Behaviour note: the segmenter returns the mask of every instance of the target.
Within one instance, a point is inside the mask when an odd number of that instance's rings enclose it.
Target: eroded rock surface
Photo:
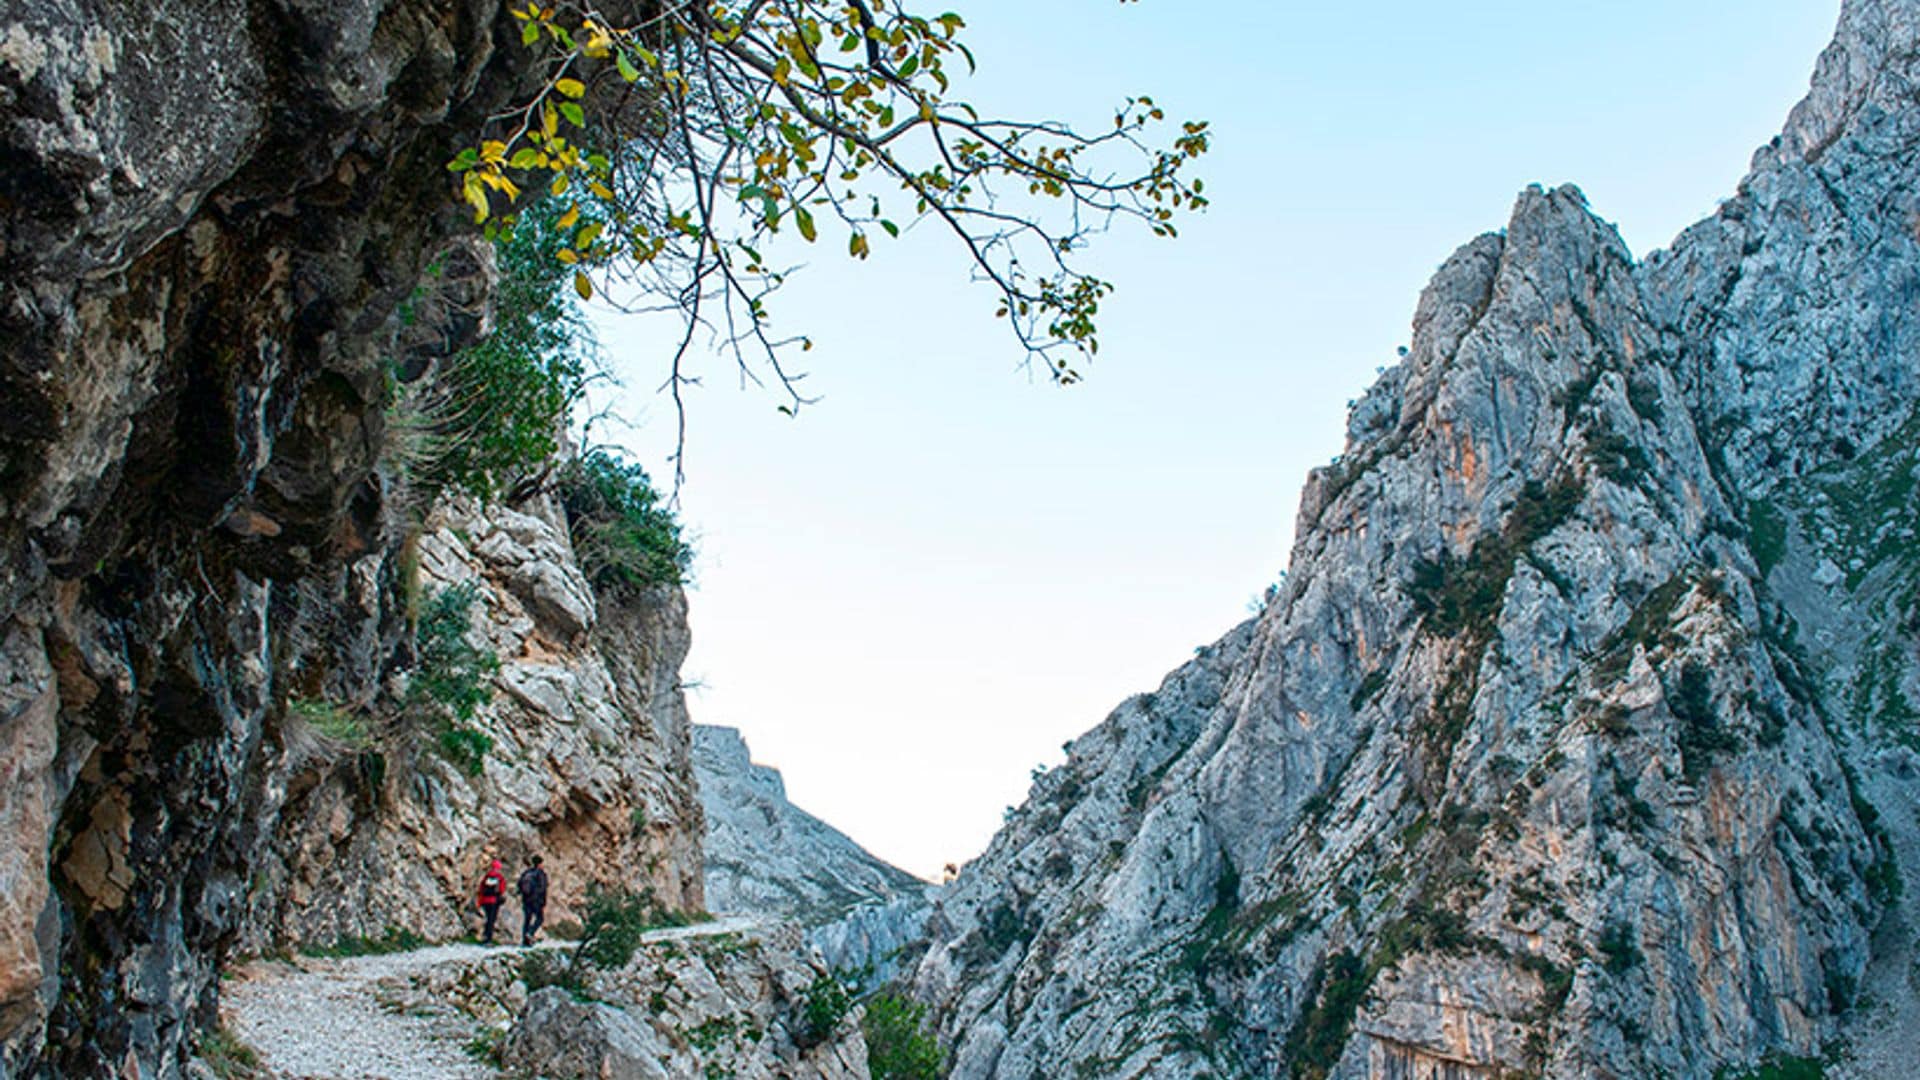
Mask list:
[[[1308,481],[1287,580],[1263,612],[1081,739],[934,910],[932,943],[912,983],[941,1010],[959,1078],[1058,1076],[1703,1077],[1771,1055],[1817,1056],[1835,1036],[1852,1036],[1863,1074],[1900,1059],[1892,1031],[1911,1019],[1916,858],[1908,825],[1920,781],[1920,545],[1914,544],[1920,392],[1920,2],[1850,0],[1808,97],[1721,211],[1642,263],[1572,188],[1523,192],[1505,229],[1462,246],[1419,298],[1409,355],[1352,408],[1346,452]]]
[[[589,1001],[555,987],[533,992],[504,1045],[507,1064],[561,1080],[663,1080],[710,1075],[759,1080],[864,1080],[869,1074],[857,1008],[838,1017],[822,1032],[809,1021],[808,1004],[829,974],[810,953],[796,927],[714,934],[693,931],[677,939],[646,945],[623,970],[592,975]]]
[[[601,858],[697,900],[697,807],[663,775],[677,768],[672,657],[684,644],[676,597],[665,593],[626,612],[589,601],[553,555],[554,519],[538,506],[473,524],[484,551],[430,532],[448,574],[484,577],[491,641],[510,648],[499,708],[484,721],[513,756],[472,784],[432,764],[410,773],[357,754],[352,782],[288,718],[296,698],[371,704],[408,664],[393,572],[414,522],[411,492],[377,464],[391,447],[388,377],[411,378],[482,333],[489,269],[442,166],[522,85],[528,56],[496,0],[155,0],[0,0],[0,459],[0,824],[10,839],[0,865],[0,1071],[15,1076],[177,1076],[195,1031],[215,1020],[217,965],[242,942],[408,924],[452,927],[440,895],[475,872],[463,864],[482,840],[537,843],[578,864],[559,884],[563,903]],[[442,271],[419,309],[434,314],[410,326],[394,312],[421,288],[429,265]],[[317,913],[308,921],[281,907],[279,889],[303,890]],[[615,745],[652,726],[660,746]],[[294,848],[275,847],[287,805]],[[615,706],[567,695],[610,688]]]
[[[491,740],[476,776],[436,749],[431,731],[382,738],[367,749],[337,746],[293,720],[270,734],[266,775],[279,823],[255,869],[258,892],[269,899],[244,947],[254,951],[408,932],[434,941],[455,937],[475,927],[472,892],[489,856],[501,857],[513,878],[535,852],[543,857],[551,882],[548,922],[575,919],[589,888],[649,889],[668,908],[701,910],[699,812],[689,754],[690,722],[677,678],[689,643],[685,597],[674,587],[596,596],[574,558],[562,508],[543,496],[514,506],[475,507],[463,499],[443,500],[405,551],[417,564],[420,597],[464,588],[473,591],[471,640],[501,663],[471,727]],[[373,686],[367,724],[390,731],[406,727],[403,704]],[[349,666],[316,688],[334,703],[353,703]],[[355,619],[376,626],[399,618],[377,603]],[[517,900],[509,899],[506,937],[517,936]],[[334,672],[338,661],[320,654],[306,659]],[[385,593],[386,602],[404,604],[408,589]],[[391,566],[365,569],[365,574],[391,576]]]
[[[811,927],[835,921],[859,907],[878,906],[925,891],[926,883],[868,853],[848,836],[789,802],[778,770],[753,763],[748,746],[737,729],[702,725],[694,729],[694,763],[707,825],[704,843],[708,907],[714,911],[785,917]]]

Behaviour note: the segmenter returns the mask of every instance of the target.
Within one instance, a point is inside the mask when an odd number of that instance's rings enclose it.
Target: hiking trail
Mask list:
[[[509,945],[447,944],[403,952],[358,957],[255,961],[235,968],[224,987],[222,1008],[226,1029],[260,1055],[262,1067],[276,1080],[491,1080],[503,1074],[467,1047],[484,1044],[512,1018],[506,1001],[520,957],[536,951],[565,951],[572,942],[549,940],[528,949]],[[642,940],[648,944],[742,932],[758,925],[751,918],[729,917],[702,924],[652,931]],[[475,1008],[475,997],[491,999],[487,1006]],[[447,993],[457,986],[467,994]]]

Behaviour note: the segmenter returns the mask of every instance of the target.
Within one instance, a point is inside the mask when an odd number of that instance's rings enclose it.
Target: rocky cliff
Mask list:
[[[25,1076],[176,1076],[196,1029],[214,1020],[219,961],[243,943],[458,925],[443,891],[464,892],[478,849],[539,844],[574,868],[612,856],[685,902],[698,898],[697,814],[684,781],[685,731],[672,681],[685,634],[675,594],[597,605],[564,571],[553,508],[536,503],[490,516],[428,510],[380,463],[392,455],[391,381],[417,379],[484,330],[488,269],[441,166],[523,85],[525,55],[495,0],[156,0],[4,0],[0,15],[0,483],[0,830],[0,1073]],[[351,730],[420,667],[406,634],[414,600],[471,577],[479,615],[458,640],[501,651],[495,703],[472,730],[498,749],[471,778],[427,754],[365,753]]]
[[[923,891],[927,884],[868,853],[850,838],[787,800],[784,782],[778,770],[753,763],[747,744],[737,729],[702,725],[695,728],[693,757],[706,824],[704,842],[707,904],[713,911],[776,915],[811,927],[839,920],[856,907],[879,906]]]
[[[1288,577],[1266,609],[1083,737],[941,899],[914,987],[942,1009],[958,1077],[1148,1076],[1703,1077],[1775,1056],[1813,1056],[1844,1035],[1859,1075],[1896,1076],[1913,1062],[1914,797],[1920,793],[1920,505],[1914,497],[1920,425],[1920,2],[1849,0],[1807,97],[1720,212],[1641,262],[1572,188],[1523,192],[1505,229],[1470,241],[1443,264],[1417,305],[1409,354],[1353,407],[1344,454],[1307,482]]]
[[[464,499],[442,500],[410,543],[348,569],[347,581],[381,581],[403,554],[417,575],[417,594],[431,598],[471,589],[470,637],[482,654],[500,661],[471,727],[491,745],[474,759],[451,758],[425,739],[340,741],[301,717],[301,710],[358,710],[371,726],[395,727],[391,713],[406,711],[403,696],[383,692],[381,665],[364,668],[317,649],[289,662],[291,679],[310,678],[321,696],[297,700],[292,717],[269,732],[262,750],[262,783],[251,816],[276,826],[260,839],[252,884],[256,921],[239,946],[244,951],[382,937],[400,931],[435,941],[455,937],[473,927],[472,889],[489,856],[503,858],[514,876],[530,854],[542,855],[551,880],[549,922],[576,920],[581,899],[591,887],[651,889],[660,902],[677,909],[701,909],[700,811],[695,797],[687,715],[677,676],[689,643],[684,597],[677,588],[596,595],[573,556],[564,509],[544,495],[513,506],[476,507]],[[329,625],[366,631],[401,622],[407,591],[369,589],[319,605]],[[355,683],[364,684],[372,700],[354,701]]]

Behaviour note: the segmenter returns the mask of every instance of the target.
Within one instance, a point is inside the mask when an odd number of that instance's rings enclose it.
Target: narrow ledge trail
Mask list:
[[[226,1029],[260,1055],[261,1066],[273,1080],[493,1080],[503,1074],[468,1051],[466,1046],[495,1026],[453,1000],[424,1000],[419,989],[430,982],[445,986],[465,972],[497,978],[502,999],[512,983],[505,964],[531,952],[568,950],[572,942],[546,941],[530,949],[508,945],[449,944],[390,954],[345,958],[301,958],[296,961],[258,961],[238,967],[225,984],[223,1010]],[[754,919],[732,917],[692,926],[650,931],[642,946],[749,931],[758,925]]]

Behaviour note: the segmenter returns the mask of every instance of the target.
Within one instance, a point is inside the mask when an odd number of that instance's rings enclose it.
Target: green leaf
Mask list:
[[[810,243],[815,241],[817,237],[817,232],[814,219],[810,212],[802,207],[795,207],[795,217],[798,228],[802,236]]]
[[[570,101],[559,103],[558,108],[561,115],[574,125],[580,127],[585,127],[584,113],[580,105]]]
[[[530,46],[538,42],[540,31],[539,25],[531,20],[522,25],[521,38],[523,45]]]
[[[897,238],[900,233],[898,226],[889,220],[882,219],[879,223],[882,228],[892,237]]]
[[[525,169],[534,167],[542,163],[542,154],[533,148],[523,147],[514,153],[509,162],[510,166],[517,169]]]
[[[573,283],[575,290],[583,300],[591,299],[593,292],[592,284],[584,272],[575,271]]]
[[[615,53],[616,66],[622,78],[627,82],[632,83],[638,80],[639,72],[623,50]]]
[[[447,170],[454,172],[462,172],[472,168],[479,163],[478,153],[476,149],[470,147],[463,150],[447,164]]]

